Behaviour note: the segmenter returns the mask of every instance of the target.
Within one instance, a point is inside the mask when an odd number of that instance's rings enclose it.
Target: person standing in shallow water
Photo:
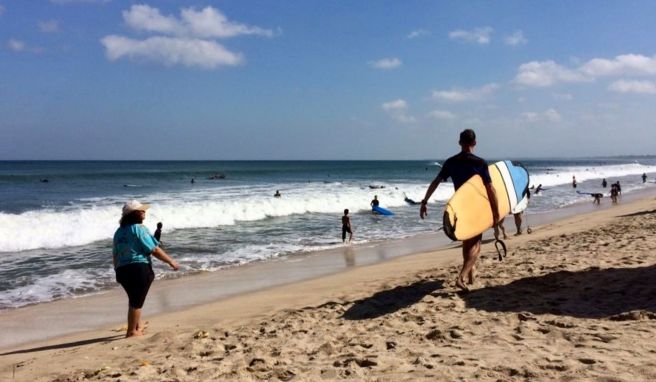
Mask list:
[[[165,251],[160,248],[158,240],[154,238],[143,224],[149,205],[133,200],[124,204],[120,221],[120,227],[116,230],[113,240],[113,265],[115,270],[117,282],[122,285],[129,298],[126,337],[139,336],[144,334],[145,327],[141,320],[141,311],[151,284],[155,276],[152,268],[151,255],[166,263],[176,272],[179,268],[177,262],[168,256]]]
[[[646,173],[643,173],[642,176],[642,182],[645,183],[646,183],[647,179],[647,177]]]
[[[439,173],[429,186],[420,207],[420,216],[423,220],[428,213],[427,206],[428,201],[441,182],[446,181],[450,176],[456,190],[474,175],[479,175],[483,180],[492,212],[494,233],[495,238],[499,239],[499,229],[498,225],[499,219],[497,199],[486,161],[472,153],[477,143],[475,131],[468,129],[461,132],[459,141],[461,152],[445,161]],[[482,233],[473,238],[463,241],[462,245],[463,257],[463,265],[456,281],[456,286],[465,291],[470,290],[465,284],[465,278],[468,284],[474,284],[474,268],[481,249]]]
[[[161,242],[161,236],[163,224],[160,222],[157,223],[157,228],[153,236],[154,236],[156,240]]]
[[[575,176],[573,176],[572,179],[572,187],[575,188],[577,187],[577,182]]]
[[[352,230],[351,226],[350,219],[348,216],[349,211],[350,210],[346,209],[344,210],[344,214],[342,217],[342,239],[344,243],[346,238],[346,233],[349,233],[349,242],[351,242],[353,234],[352,235]]]

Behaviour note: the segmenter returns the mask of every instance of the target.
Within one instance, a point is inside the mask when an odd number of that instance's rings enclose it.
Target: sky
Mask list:
[[[173,160],[427,159],[448,157],[458,151],[458,133],[467,127],[477,131],[477,155],[494,158],[574,157],[653,154],[656,137],[656,1],[317,1],[224,0],[220,1],[0,0],[0,160],[44,159]]]

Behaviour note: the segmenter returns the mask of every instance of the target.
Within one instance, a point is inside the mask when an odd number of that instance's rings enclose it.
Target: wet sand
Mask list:
[[[115,325],[27,345],[6,347],[0,359],[0,379],[16,376],[16,380],[50,380],[63,376],[69,380],[99,379],[156,380],[251,379],[310,380],[349,378],[393,380],[444,379],[522,380],[527,379],[596,379],[611,375],[616,380],[654,380],[656,351],[651,339],[656,333],[656,310],[655,289],[656,239],[651,238],[656,227],[656,205],[652,197],[634,196],[641,199],[631,204],[625,195],[622,204],[535,227],[535,234],[509,238],[509,255],[502,263],[496,260],[491,243],[484,246],[475,290],[467,294],[456,293],[453,283],[461,252],[451,245],[448,249],[389,259],[400,249],[375,249],[368,255],[362,255],[358,248],[344,247],[341,254],[311,256],[314,266],[299,260],[286,265],[301,263],[298,272],[305,275],[315,268],[328,268],[330,275],[299,282],[254,265],[251,277],[240,271],[233,276],[257,282],[265,271],[265,280],[276,279],[287,284],[275,287],[257,283],[253,292],[228,291],[234,296],[179,311],[149,317],[152,323],[145,338],[123,340]],[[12,322],[16,327],[7,334],[26,327],[25,314],[50,317],[55,326],[63,324],[68,309],[80,309],[81,320],[104,315],[86,302],[91,301],[123,319],[125,298],[117,292],[21,309],[0,316],[1,323]],[[148,300],[178,310],[177,299],[193,296],[186,283],[204,283],[215,274],[157,283],[168,285],[180,295],[168,295],[168,303],[151,294]],[[416,239],[399,241],[399,246],[417,252]],[[387,261],[361,267],[383,255]],[[427,248],[436,243],[426,239]],[[66,322],[74,329],[77,321]]]

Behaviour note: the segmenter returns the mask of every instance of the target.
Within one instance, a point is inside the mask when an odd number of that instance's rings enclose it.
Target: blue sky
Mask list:
[[[136,2],[112,0],[0,0],[0,159],[417,159],[446,157],[457,151],[457,134],[466,127],[477,130],[479,155],[497,158],[652,154],[656,135],[656,23],[656,2],[581,1],[575,2],[506,1],[489,2],[439,1],[164,1]]]

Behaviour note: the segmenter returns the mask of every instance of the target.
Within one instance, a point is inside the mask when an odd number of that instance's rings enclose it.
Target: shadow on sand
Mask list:
[[[561,271],[541,276],[521,279],[505,285],[483,288],[462,295],[467,307],[492,312],[528,312],[536,314],[550,314],[584,318],[608,318],[620,320],[632,317],[628,312],[635,311],[648,311],[648,318],[656,318],[656,264],[648,267],[599,269],[595,267],[576,272]]]
[[[389,314],[414,304],[419,301],[425,296],[443,287],[443,281],[420,281],[407,286],[401,286],[388,290],[378,292],[371,296],[357,301],[343,314],[342,318],[349,320],[362,320],[375,318]]]
[[[101,337],[96,338],[52,345],[32,348],[17,350],[4,353],[0,354],[0,356],[4,356],[8,355],[17,354],[29,353],[42,351],[62,349],[87,345],[95,343],[105,342],[106,343],[121,339],[125,337],[124,335],[117,335],[113,336]]]

